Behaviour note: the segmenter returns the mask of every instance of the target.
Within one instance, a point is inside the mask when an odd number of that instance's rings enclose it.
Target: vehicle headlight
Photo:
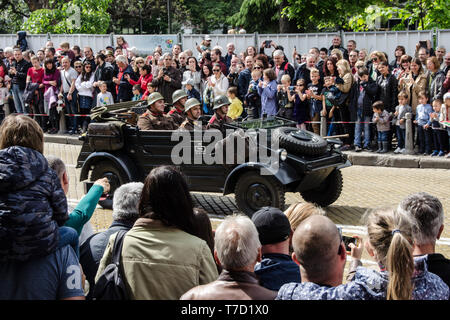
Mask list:
[[[280,149],[279,152],[280,160],[285,161],[287,158],[288,154],[287,150],[283,149]]]

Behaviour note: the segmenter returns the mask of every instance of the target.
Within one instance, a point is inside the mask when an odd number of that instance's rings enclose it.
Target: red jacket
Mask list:
[[[147,90],[147,84],[151,82],[153,78],[153,76],[150,72],[150,74],[145,75],[145,77],[141,76],[140,77],[138,81],[134,81],[134,80],[130,78],[129,81],[130,84],[134,86],[134,85],[139,84],[141,87],[142,92],[144,92],[144,94]]]

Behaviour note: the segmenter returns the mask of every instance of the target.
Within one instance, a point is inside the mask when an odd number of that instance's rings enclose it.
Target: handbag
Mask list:
[[[112,263],[105,268],[98,280],[95,284],[93,294],[93,300],[129,300],[129,297],[123,277],[123,272],[120,260],[123,244],[123,240],[128,230],[120,230],[117,234],[113,248],[113,254]]]

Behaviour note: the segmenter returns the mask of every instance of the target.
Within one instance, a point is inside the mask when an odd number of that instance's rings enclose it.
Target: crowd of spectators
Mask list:
[[[159,45],[152,54],[141,57],[136,47],[130,47],[123,37],[118,37],[116,47],[109,46],[95,54],[90,47],[70,46],[68,42],[61,43],[57,49],[51,41],[35,53],[30,50],[22,51],[19,46],[6,48],[0,52],[0,90],[1,106],[8,100],[10,112],[36,114],[35,118],[46,133],[57,133],[59,128],[58,112],[63,109],[68,116],[66,122],[69,133],[74,134],[86,131],[92,107],[126,101],[147,99],[152,92],[159,91],[167,105],[171,105],[174,92],[180,89],[188,91],[188,98],[195,98],[200,101],[203,114],[214,114],[214,98],[227,95],[235,104],[226,115],[232,119],[278,116],[294,121],[299,128],[320,133],[320,117],[327,117],[327,135],[346,135],[342,149],[347,150],[405,153],[406,113],[412,113],[414,141],[417,153],[435,156],[449,156],[449,121],[450,95],[446,95],[450,88],[450,53],[443,47],[432,48],[430,41],[421,41],[409,55],[403,46],[397,46],[390,61],[389,53],[378,51],[369,52],[350,39],[345,47],[337,34],[329,48],[311,48],[301,55],[295,47],[292,57],[283,48],[272,41],[264,41],[258,49],[250,45],[244,52],[237,52],[232,42],[224,48],[211,45],[211,36],[205,36],[204,40],[194,48],[183,48],[178,44],[173,46],[172,52],[164,52]],[[375,111],[372,104],[382,100]]]

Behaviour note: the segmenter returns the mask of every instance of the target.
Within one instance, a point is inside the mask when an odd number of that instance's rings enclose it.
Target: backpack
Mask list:
[[[93,300],[129,300],[129,295],[127,291],[125,283],[123,279],[123,268],[121,267],[120,260],[124,238],[128,230],[119,230],[117,233],[113,248],[113,253],[112,262],[106,267],[96,283],[94,287],[93,296]]]

